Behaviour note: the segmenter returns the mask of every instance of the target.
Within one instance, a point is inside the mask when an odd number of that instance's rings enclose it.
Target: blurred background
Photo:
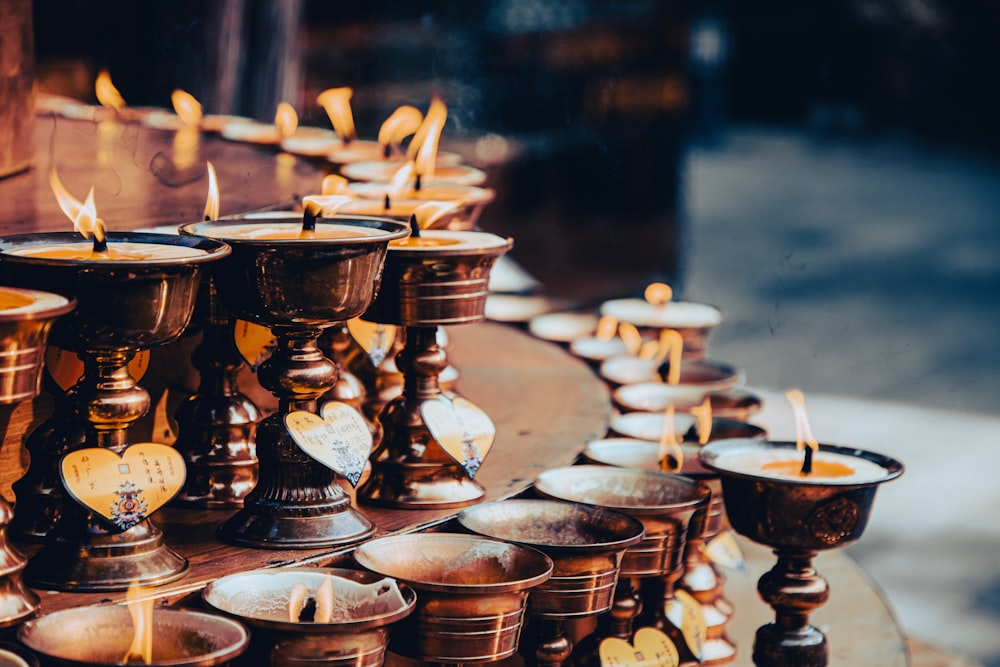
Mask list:
[[[131,106],[167,106],[173,88],[189,89],[213,113],[238,113],[270,120],[278,100],[292,101],[304,123],[328,126],[315,95],[329,86],[351,85],[358,133],[370,138],[394,107],[406,103],[424,108],[436,92],[450,107],[444,142],[487,171],[499,198],[483,213],[482,226],[515,237],[514,259],[540,280],[548,294],[587,303],[635,293],[652,279],[668,280],[683,298],[717,304],[727,317],[713,339],[711,355],[746,369],[751,385],[865,400],[862,421],[891,403],[911,431],[922,419],[949,425],[939,443],[949,460],[961,461],[957,480],[935,476],[932,456],[886,434],[885,449],[911,464],[894,502],[898,506],[917,496],[942,511],[888,515],[852,552],[886,590],[907,631],[1000,666],[1000,526],[983,494],[993,490],[1000,394],[1000,224],[1000,136],[997,68],[1000,63],[1000,4],[986,0],[890,0],[722,2],[651,0],[481,0],[474,2],[374,0],[352,3],[299,0],[124,1],[34,0],[36,73],[39,89],[92,101],[96,70],[106,67]]]

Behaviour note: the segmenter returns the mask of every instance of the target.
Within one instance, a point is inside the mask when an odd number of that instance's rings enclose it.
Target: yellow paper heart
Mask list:
[[[306,411],[294,411],[285,415],[284,420],[289,433],[301,450],[315,460],[342,475],[354,486],[358,484],[374,442],[371,432],[360,413],[352,407],[342,402],[330,401],[321,406],[322,416]]]
[[[269,357],[274,343],[275,337],[269,328],[244,320],[236,320],[234,327],[234,342],[240,354],[250,367],[254,370]]]
[[[61,458],[60,471],[64,486],[69,494],[80,503],[106,519],[121,530],[127,530],[147,517],[172,499],[184,484],[186,473],[183,457],[171,447],[157,443],[140,443],[129,446],[121,456],[110,450],[101,448],[87,448],[71,451]]]
[[[707,637],[707,624],[705,620],[703,607],[691,594],[683,590],[676,590],[673,598],[665,604],[664,613],[668,621],[680,630],[686,644],[688,648],[695,657],[700,660]]]
[[[659,630],[647,627],[638,629],[634,636],[634,645],[619,638],[612,637],[604,639],[599,646],[599,654],[602,667],[677,667],[679,663],[679,653],[669,638]]]
[[[84,364],[80,357],[74,353],[55,346],[48,346],[46,350],[45,359],[46,370],[61,389],[66,392],[77,383],[84,373]],[[137,383],[142,378],[149,367],[150,355],[150,350],[142,350],[134,355],[128,366],[129,373]]]
[[[497,429],[486,413],[468,400],[460,397],[451,398],[443,395],[437,399],[425,401],[421,406],[421,415],[431,435],[444,451],[462,466],[470,479],[474,477],[493,445]]]
[[[384,324],[366,321],[359,318],[353,318],[347,322],[348,328],[352,336],[363,348],[368,354],[374,366],[378,367],[391,349],[396,336],[397,327],[390,324]]]

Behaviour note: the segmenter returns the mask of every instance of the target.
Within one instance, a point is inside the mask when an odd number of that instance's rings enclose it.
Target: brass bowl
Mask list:
[[[53,328],[50,343],[73,351],[96,350],[144,349],[165,344],[180,336],[191,319],[203,266],[227,256],[230,251],[226,244],[216,240],[137,232],[107,233],[108,243],[123,242],[148,243],[187,247],[206,251],[204,255],[180,259],[172,258],[141,260],[70,260],[11,254],[14,249],[58,243],[78,243],[81,237],[75,233],[53,232],[0,237],[0,281],[15,286],[54,292],[77,300],[77,306],[72,314],[59,320]]]
[[[269,225],[290,223],[287,217],[274,215],[267,217],[255,216],[250,220],[238,218],[187,224],[180,227],[180,233],[224,240],[233,248],[232,253],[225,261],[213,267],[212,276],[223,304],[237,317],[264,325],[303,325],[322,326],[359,316],[378,292],[381,279],[382,264],[389,241],[407,236],[410,228],[402,222],[379,218],[335,218],[316,220],[316,230],[335,224],[357,228],[359,234],[342,238],[296,239],[271,240],[236,237],[236,231],[251,226],[265,228]]]
[[[28,621],[18,629],[17,637],[27,647],[56,664],[74,666],[121,665],[132,640],[130,629],[133,625],[127,606],[115,605],[66,609]],[[224,664],[242,654],[249,644],[249,632],[237,621],[207,613],[180,609],[156,608],[153,613],[152,666],[192,666],[205,667]]]
[[[534,588],[529,596],[528,613],[536,617],[559,619],[597,615],[610,609],[624,551],[639,542],[644,534],[644,526],[639,520],[622,513],[591,506],[548,500],[512,499],[499,502],[485,503],[463,510],[456,519],[465,529],[480,535],[535,548],[549,556],[554,564],[552,576],[545,582]]]
[[[418,591],[417,612],[403,623],[395,634],[392,648],[396,652],[428,662],[456,663],[497,661],[516,653],[529,589],[545,582],[553,571],[553,561],[535,549],[476,536],[442,533],[424,533],[381,537],[361,544],[354,552],[355,562],[370,571],[402,581]]]
[[[370,572],[340,568],[322,568],[306,567],[265,569],[233,574],[213,581],[202,591],[202,599],[213,609],[237,619],[254,629],[254,644],[259,644],[261,652],[267,653],[273,666],[306,664],[329,667],[339,666],[376,667],[383,664],[391,625],[410,615],[416,604],[416,593],[407,585],[398,585],[404,603],[397,607],[373,608],[351,618],[327,623],[313,622],[293,622],[280,616],[287,610],[290,591],[299,582],[315,591],[329,574],[365,585],[381,582],[385,578]]]
[[[72,310],[76,304],[73,300],[57,294],[35,290],[0,287],[0,404],[14,404],[34,397],[39,394],[47,336],[55,318]]]

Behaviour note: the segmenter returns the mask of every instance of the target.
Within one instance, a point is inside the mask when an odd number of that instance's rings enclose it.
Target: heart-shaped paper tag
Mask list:
[[[704,645],[707,638],[707,626],[702,605],[689,593],[683,590],[676,590],[673,599],[665,603],[664,612],[668,621],[680,630],[686,644],[688,648],[697,659],[701,660]]]
[[[727,530],[720,533],[710,540],[703,548],[703,553],[716,565],[744,572],[748,570],[742,551],[736,539],[733,531]]]
[[[55,346],[48,346],[45,355],[45,365],[48,373],[63,391],[67,391],[75,385],[84,374],[84,363],[77,354]],[[149,367],[150,357],[149,349],[137,352],[128,364],[128,370],[133,379],[137,382],[143,377]]]
[[[634,636],[634,645],[620,638],[612,637],[604,639],[599,645],[599,654],[602,667],[677,667],[679,663],[679,653],[670,639],[661,631],[654,628],[645,627],[637,630]]]
[[[270,329],[264,326],[244,320],[236,320],[234,326],[234,342],[241,356],[254,371],[269,357],[276,339]]]
[[[386,357],[391,349],[396,336],[397,327],[390,324],[384,324],[366,321],[359,318],[353,318],[347,322],[348,328],[352,336],[365,350],[374,366],[378,367]]]
[[[462,466],[470,479],[474,477],[493,445],[497,429],[487,414],[480,408],[464,398],[443,395],[439,398],[425,401],[420,408],[422,418],[431,435],[444,451]]]
[[[137,524],[168,502],[180,491],[187,476],[183,457],[174,448],[158,443],[140,443],[129,446],[121,456],[113,451],[102,448],[87,448],[71,451],[61,458],[60,471],[64,486],[70,495],[81,504],[95,512],[123,531]]]
[[[322,405],[322,416],[306,411],[294,411],[285,415],[284,420],[289,433],[300,449],[312,458],[343,476],[355,487],[358,483],[373,446],[372,434],[365,420],[356,409],[342,402],[330,401]]]

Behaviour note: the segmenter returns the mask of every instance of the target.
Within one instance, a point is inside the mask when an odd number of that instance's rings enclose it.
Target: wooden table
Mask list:
[[[206,193],[201,161],[212,158],[219,170],[224,214],[289,200],[294,196],[317,191],[324,172],[319,167],[263,150],[202,136],[194,166],[178,167],[171,134],[118,123],[102,124],[41,118],[38,123],[38,157],[35,170],[0,181],[0,233],[70,229],[70,224],[57,208],[48,186],[48,173],[54,164],[68,189],[82,199],[91,184],[97,184],[97,209],[113,231],[179,223],[199,218]],[[541,470],[572,463],[586,441],[603,435],[610,415],[609,393],[589,368],[554,345],[501,325],[483,324],[449,329],[454,345],[451,357],[462,373],[457,390],[489,413],[499,428],[496,444],[477,478],[484,484],[488,500],[507,498],[524,490]],[[817,559],[818,569],[831,581],[831,601],[814,616],[817,624],[828,629],[833,665],[882,667],[908,664],[904,640],[889,610],[874,587],[845,555],[830,552]],[[154,515],[170,546],[189,559],[191,567],[184,577],[155,591],[158,601],[176,604],[221,574],[261,567],[344,562],[349,550],[254,550],[223,544],[215,538],[215,529],[231,512],[167,509]],[[737,609],[729,632],[740,647],[738,665],[750,665],[749,649],[755,627],[770,620],[771,612],[755,595],[755,579],[774,562],[770,552],[745,543],[750,571],[730,574],[726,593]],[[1,414],[6,430],[0,457],[0,490],[9,496],[9,485],[25,468],[20,444],[24,433],[45,419],[50,404],[44,397]],[[445,522],[456,510],[397,510],[361,507],[383,533],[425,529]],[[171,352],[155,352],[154,357],[173,354],[157,382],[177,393],[192,389],[192,372],[181,362],[193,344],[184,340]],[[123,595],[42,592],[42,614],[69,607],[120,601]]]

